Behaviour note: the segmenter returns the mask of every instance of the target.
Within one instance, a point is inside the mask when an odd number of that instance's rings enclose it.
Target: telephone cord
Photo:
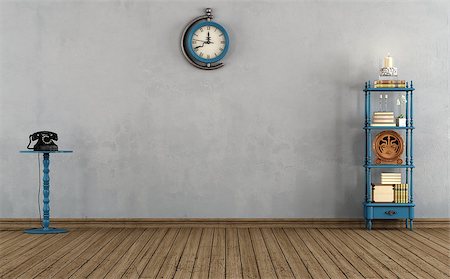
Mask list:
[[[41,172],[40,157],[38,152],[37,156],[38,160],[38,174],[39,178],[38,182],[38,198],[37,200],[38,202],[39,218],[41,226],[42,226],[42,222],[41,211],[40,202],[41,184]]]

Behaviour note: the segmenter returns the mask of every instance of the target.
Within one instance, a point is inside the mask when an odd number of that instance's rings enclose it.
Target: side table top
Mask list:
[[[50,151],[42,151],[26,150],[21,150],[18,152],[23,153],[73,153],[73,151],[71,150],[66,150]]]

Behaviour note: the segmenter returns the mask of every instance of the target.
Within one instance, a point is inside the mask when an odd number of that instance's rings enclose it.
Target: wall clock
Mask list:
[[[229,44],[229,37],[227,32],[223,26],[217,23],[212,21],[213,16],[211,7],[205,10],[205,15],[198,17],[189,22],[182,33],[181,42],[181,48],[183,54],[190,64],[200,69],[207,70],[212,70],[220,68],[224,65],[221,61],[225,56],[228,50]]]
[[[403,160],[400,158],[403,152],[404,144],[401,135],[394,131],[388,130],[390,131],[383,131],[378,134],[375,138],[373,145],[373,149],[377,157],[375,161],[376,164],[402,164]]]

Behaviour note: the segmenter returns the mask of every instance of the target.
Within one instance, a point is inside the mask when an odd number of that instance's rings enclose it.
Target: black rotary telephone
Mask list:
[[[58,140],[58,138],[57,134],[52,132],[46,131],[41,131],[39,132],[33,133],[33,134],[29,136],[29,143],[27,147],[28,149],[32,149],[35,151],[58,151],[58,146],[53,142]],[[38,140],[37,141],[33,148],[30,147],[31,142],[36,140]]]

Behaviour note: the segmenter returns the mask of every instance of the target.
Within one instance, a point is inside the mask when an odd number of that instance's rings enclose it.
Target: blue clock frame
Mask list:
[[[229,37],[227,32],[223,26],[215,22],[209,21],[204,21],[196,24],[192,26],[189,30],[187,35],[187,39],[185,42],[185,46],[187,50],[189,55],[194,59],[201,62],[206,63],[215,63],[223,59],[227,53],[229,46],[230,40],[229,42]],[[218,56],[214,58],[208,59],[201,57],[195,53],[194,48],[193,50],[192,43],[193,35],[195,31],[205,26],[213,26],[220,30],[224,35],[225,39],[225,44],[223,52]]]

